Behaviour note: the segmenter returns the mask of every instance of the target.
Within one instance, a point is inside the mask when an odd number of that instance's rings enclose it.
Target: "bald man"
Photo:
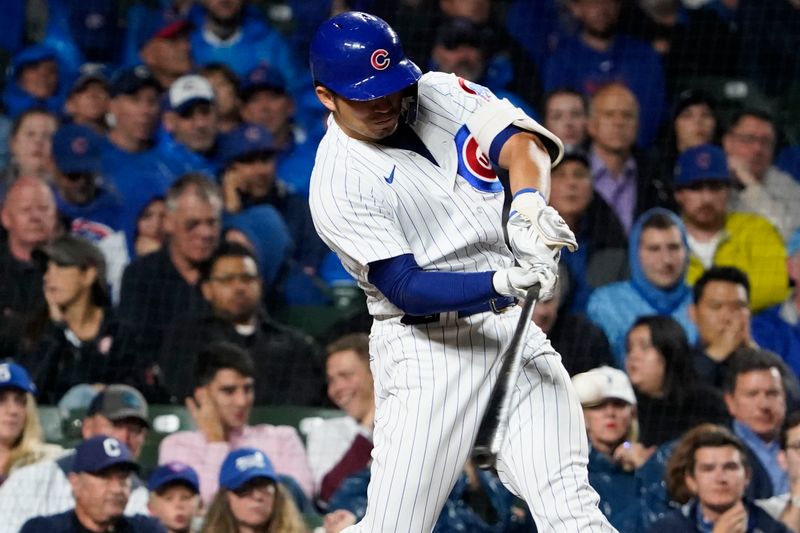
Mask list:
[[[37,307],[43,300],[41,281],[43,277],[31,260],[31,253],[35,248],[49,242],[57,233],[57,214],[55,201],[51,190],[41,179],[30,177],[22,177],[14,182],[9,189],[0,214],[0,221],[7,234],[7,238],[0,243],[0,314],[0,330],[9,319],[27,312]]]
[[[633,92],[624,84],[612,82],[597,91],[591,101],[587,129],[591,142],[590,162],[594,188],[612,208],[628,234],[634,220],[647,209],[657,206],[672,208],[671,197],[667,184],[661,183],[633,150],[639,129],[639,104]]]

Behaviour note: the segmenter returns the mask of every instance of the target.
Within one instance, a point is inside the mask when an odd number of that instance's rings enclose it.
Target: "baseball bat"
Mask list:
[[[527,291],[517,326],[511,341],[502,355],[503,361],[497,380],[479,428],[472,451],[471,457],[476,466],[483,469],[489,469],[494,467],[502,443],[506,434],[512,393],[523,365],[522,358],[523,348],[532,320],[533,311],[539,295],[540,285],[536,284]]]

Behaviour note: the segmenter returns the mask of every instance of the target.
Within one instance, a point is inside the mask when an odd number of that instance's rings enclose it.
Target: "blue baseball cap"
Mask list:
[[[127,446],[116,438],[103,435],[98,435],[84,441],[77,446],[72,469],[75,472],[97,473],[105,469],[116,466],[121,466],[137,472],[139,468]]]
[[[674,173],[674,184],[676,188],[688,187],[697,182],[708,181],[730,183],[731,179],[726,157],[722,149],[714,145],[704,144],[685,150],[679,157]]]
[[[37,390],[28,373],[24,367],[16,363],[10,362],[0,364],[0,390],[8,388],[15,388],[32,394],[36,394]]]
[[[220,141],[219,156],[222,161],[226,165],[235,160],[257,152],[264,152],[273,153],[276,151],[272,134],[265,128],[261,126],[250,124],[245,124],[223,136]]]
[[[81,173],[86,172],[97,173],[101,171],[102,141],[99,135],[86,126],[75,124],[68,124],[58,129],[53,138],[52,145],[52,151],[56,165],[62,173]]]
[[[134,95],[140,90],[146,87],[153,87],[160,93],[162,88],[147,66],[140,64],[131,67],[120,69],[112,76],[109,87],[111,97],[123,95]]]
[[[186,485],[196,493],[199,493],[199,479],[195,470],[190,466],[184,463],[175,461],[160,466],[154,470],[148,480],[147,487],[150,492],[157,491],[169,484],[180,483]]]
[[[81,92],[87,88],[92,82],[100,83],[107,92],[109,88],[109,83],[106,66],[98,63],[84,63],[80,68],[71,84],[69,92],[70,95]]]
[[[787,247],[787,253],[790,257],[800,252],[800,229],[796,229],[793,233],[790,238]]]
[[[241,99],[244,101],[248,100],[254,93],[261,91],[269,91],[281,94],[286,94],[286,81],[283,75],[275,68],[267,64],[262,63],[257,66],[248,72],[245,77],[241,80],[239,94]]]
[[[219,485],[230,490],[237,490],[254,478],[266,478],[273,481],[277,481],[276,473],[271,462],[264,452],[255,448],[240,448],[229,453],[222,464],[219,477]]]

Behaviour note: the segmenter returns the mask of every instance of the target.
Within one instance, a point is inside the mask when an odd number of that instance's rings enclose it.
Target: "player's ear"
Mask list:
[[[336,106],[333,93],[328,89],[321,85],[315,85],[315,91],[317,96],[320,101],[328,110],[332,112],[336,111]]]

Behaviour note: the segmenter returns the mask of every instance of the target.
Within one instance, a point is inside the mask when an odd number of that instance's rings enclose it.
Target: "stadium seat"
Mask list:
[[[38,415],[43,434],[43,438],[46,442],[53,443],[60,443],[64,440],[64,436],[62,424],[62,419],[59,410],[56,406],[44,405],[38,406]]]

